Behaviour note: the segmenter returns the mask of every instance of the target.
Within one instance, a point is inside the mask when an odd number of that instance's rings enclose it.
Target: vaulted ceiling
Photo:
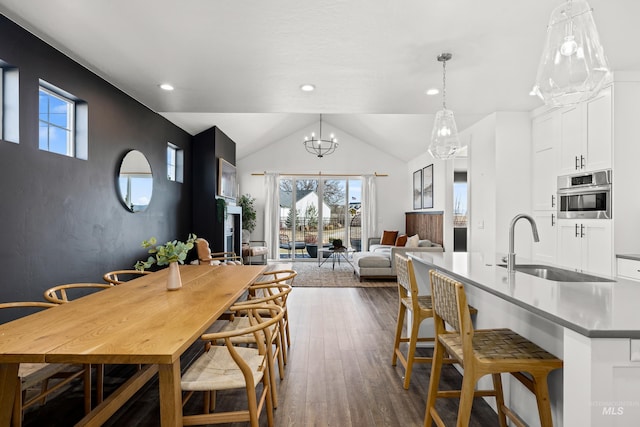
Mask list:
[[[530,95],[551,11],[563,1],[465,0],[272,0],[183,0],[0,0],[0,12],[193,135],[216,124],[237,143],[238,158],[299,131],[301,138],[322,112],[324,122],[407,161],[426,150],[434,113],[441,107],[442,95],[428,96],[424,92],[430,87],[442,88],[442,66],[435,58],[442,52],[452,52],[453,58],[447,65],[447,106],[453,110],[461,130],[487,114],[497,111],[529,111],[543,104]],[[594,15],[612,70],[640,70],[640,49],[632,48],[640,36],[640,0],[590,0]],[[316,85],[316,91],[306,93],[299,89],[304,82]],[[171,92],[159,90],[159,84],[169,82],[176,88]]]

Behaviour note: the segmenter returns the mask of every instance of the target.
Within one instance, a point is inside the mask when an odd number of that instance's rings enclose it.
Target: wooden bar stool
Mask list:
[[[462,284],[431,269],[430,278],[432,292],[436,338],[433,367],[431,373],[424,424],[425,427],[431,427],[433,420],[439,426],[445,426],[435,407],[436,398],[460,397],[457,421],[457,427],[468,426],[474,396],[495,396],[498,410],[499,426],[506,427],[506,417],[516,426],[525,427],[524,423],[512,410],[505,406],[502,388],[501,373],[510,373],[535,394],[542,427],[552,427],[552,418],[548,392],[547,377],[550,372],[563,366],[562,361],[527,339],[508,329],[474,330],[467,305],[465,292]],[[442,359],[445,352],[457,360],[464,369],[462,390],[446,391],[439,391],[439,382],[442,366]],[[475,390],[476,383],[482,377],[490,374],[493,379],[494,390]],[[445,330],[445,322],[451,326],[452,330]]]
[[[398,359],[405,369],[405,376],[403,385],[404,389],[409,389],[413,363],[432,363],[432,357],[415,357],[417,342],[434,342],[434,338],[428,337],[418,338],[420,324],[426,319],[433,317],[432,300],[430,295],[420,295],[413,267],[412,261],[404,256],[396,255],[396,264],[399,299],[399,306],[392,363],[395,367]],[[410,329],[410,336],[401,336],[407,310],[412,314]],[[409,343],[406,358],[400,348],[400,343]],[[445,358],[442,363],[456,363],[454,359]],[[470,307],[471,313],[477,313],[476,308]]]

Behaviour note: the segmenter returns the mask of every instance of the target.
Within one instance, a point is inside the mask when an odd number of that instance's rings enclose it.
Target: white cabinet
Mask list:
[[[559,114],[560,118],[560,173],[565,174],[573,173],[577,171],[605,169],[611,168],[612,160],[612,112],[611,87],[602,90],[597,97],[584,103],[562,109]]]
[[[640,281],[640,260],[631,259],[623,258],[617,258],[617,276],[638,281]]]
[[[559,156],[558,152],[560,140],[560,120],[559,111],[555,110],[533,119],[532,124],[533,162],[532,193],[533,191],[533,210],[550,210],[556,208],[556,202],[557,176],[559,173]]]
[[[585,103],[587,126],[586,169],[591,170],[608,169],[612,167],[612,140],[613,136],[612,125],[612,102],[611,87],[602,90],[600,94],[594,99]]]
[[[612,234],[611,221],[602,219],[586,220],[567,220],[563,219],[558,221],[558,235],[557,260],[559,265],[601,275],[612,276]]]
[[[532,259],[537,262],[544,263],[556,263],[557,243],[557,221],[555,211],[534,211],[533,216],[536,222],[539,236],[539,242],[534,242],[532,248]]]

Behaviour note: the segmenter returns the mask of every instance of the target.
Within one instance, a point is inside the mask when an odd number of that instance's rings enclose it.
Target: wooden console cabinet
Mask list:
[[[443,245],[443,211],[413,211],[405,213],[405,228],[407,235],[411,236],[412,235],[418,234],[421,239],[427,239],[438,244]]]

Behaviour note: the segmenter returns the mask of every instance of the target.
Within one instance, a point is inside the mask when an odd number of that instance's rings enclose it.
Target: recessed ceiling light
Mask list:
[[[314,90],[315,90],[315,85],[311,84],[304,84],[300,86],[301,91],[310,92]]]
[[[160,88],[166,91],[170,91],[174,90],[174,87],[171,85],[167,83],[164,83],[160,85]]]
[[[439,90],[436,88],[430,88],[425,92],[426,94],[431,96],[435,95],[439,93]]]

